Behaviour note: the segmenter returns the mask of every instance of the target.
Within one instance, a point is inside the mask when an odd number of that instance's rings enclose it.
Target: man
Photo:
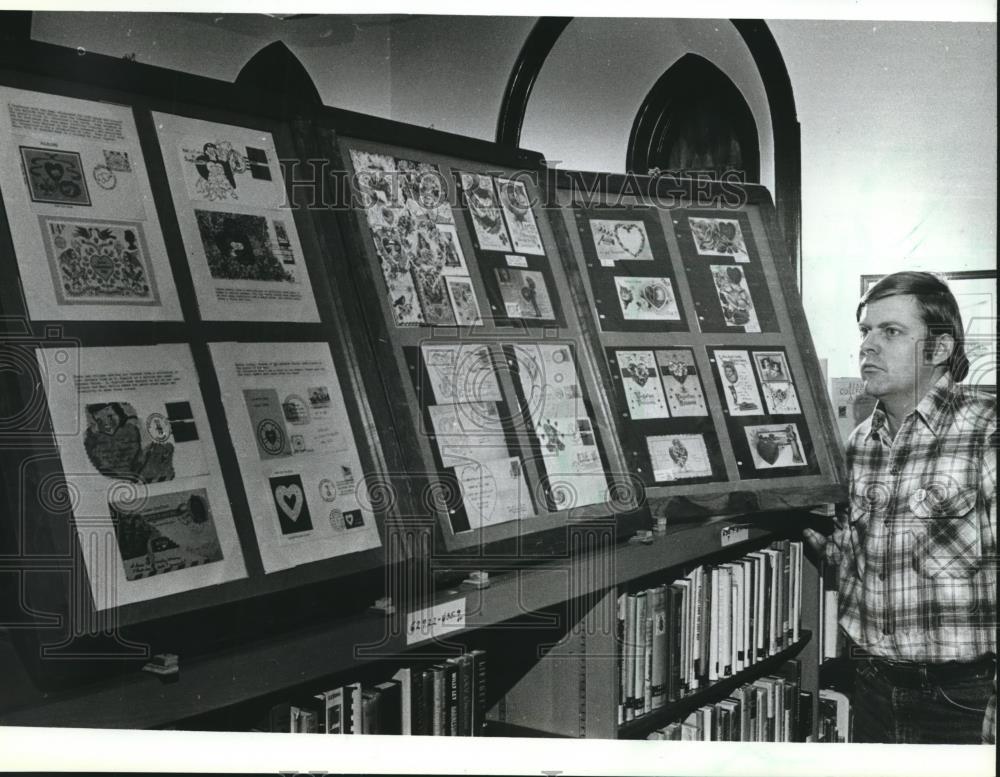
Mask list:
[[[850,486],[849,514],[839,517],[831,538],[806,528],[806,540],[839,570],[840,624],[848,636],[855,672],[853,741],[917,743],[975,743],[995,740],[997,592],[996,559],[996,400],[958,385],[968,372],[961,318],[954,297],[944,282],[929,273],[903,272],[884,277],[862,297],[856,312],[860,333],[860,367],[866,393],[878,399],[872,415],[855,429],[846,446]]]

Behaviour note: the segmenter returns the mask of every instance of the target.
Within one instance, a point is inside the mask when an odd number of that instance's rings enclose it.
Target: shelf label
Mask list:
[[[449,633],[461,630],[465,627],[466,607],[466,598],[460,598],[408,613],[407,618],[406,636],[408,645],[442,636]]]
[[[528,263],[526,257],[517,255],[506,255],[506,261],[509,267],[528,268]]]
[[[749,524],[730,526],[723,528],[720,535],[721,546],[725,547],[745,541],[749,539]]]

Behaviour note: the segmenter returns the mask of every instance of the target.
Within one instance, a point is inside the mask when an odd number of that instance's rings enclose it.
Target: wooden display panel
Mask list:
[[[846,480],[829,401],[768,192],[761,186],[551,170],[548,188],[576,302],[596,351],[604,356],[598,368],[608,395],[613,398],[615,423],[630,473],[640,479],[654,515],[672,518],[801,507],[843,500]]]
[[[423,517],[434,516],[447,551],[461,553],[512,540],[521,553],[530,553],[530,539],[573,522],[616,514],[635,519],[636,502],[609,416],[610,409],[580,324],[548,213],[538,205],[537,155],[390,122],[331,113],[331,128],[316,127],[315,150],[345,175],[336,188],[351,206],[340,211],[351,271],[377,353],[413,498]]]
[[[73,648],[74,640],[100,633],[115,642],[118,627],[182,616],[196,620],[210,608],[268,597],[271,608],[294,589],[382,569],[382,525],[392,505],[380,501],[379,489],[395,458],[391,437],[385,447],[376,419],[386,411],[372,358],[356,350],[358,313],[341,295],[328,270],[326,255],[340,250],[337,234],[317,234],[309,209],[300,203],[279,162],[294,155],[291,133],[264,95],[250,95],[231,85],[93,55],[81,62],[72,51],[32,43],[10,45],[0,62],[0,87],[50,95],[55,102],[77,99],[107,103],[134,120],[151,196],[143,206],[158,217],[164,251],[159,286],[175,288],[177,315],[134,321],[130,315],[78,315],[68,306],[58,320],[42,314],[22,285],[17,243],[24,223],[12,223],[6,208],[0,220],[0,320],[5,360],[14,366],[4,371],[2,418],[4,584],[22,604],[17,612],[2,613],[4,624],[37,630],[49,656],[83,657],[89,650]],[[74,501],[46,399],[46,372],[35,361],[35,348],[96,354],[127,372],[151,345],[149,371],[163,353],[188,353],[193,367],[182,375],[197,393],[198,424],[173,417],[177,434],[165,440],[176,448],[193,429],[214,451],[218,464],[212,482],[221,508],[231,511],[234,534],[225,554],[242,558],[241,573],[119,602],[111,584],[100,601],[95,601],[86,554],[95,552],[79,536],[90,519],[74,515]],[[266,458],[264,448],[233,445],[237,428],[260,420],[249,411],[243,385],[234,385],[231,398],[224,398],[212,352],[225,343],[243,344],[240,363],[262,361],[285,363],[282,351],[297,351],[314,370],[312,355],[319,354],[331,369],[312,381],[300,375],[305,390],[257,400],[262,413],[284,413],[284,441],[268,455],[295,457],[317,444],[318,425],[310,442],[306,421],[341,415],[350,424],[336,424],[337,450],[356,450],[356,467],[332,466],[336,456],[324,457],[331,466],[330,478],[317,478],[318,496],[272,472],[272,504],[262,506],[245,487],[268,473],[241,470],[241,463]],[[185,242],[171,189],[170,159],[166,165],[153,115],[201,122],[204,133],[240,130],[274,144],[265,155],[259,143],[245,144],[230,159],[240,183],[271,180],[291,207],[283,210],[280,226],[232,206],[228,225],[246,227],[240,234],[220,228],[212,247],[205,230],[211,219],[194,220],[204,244]],[[237,261],[292,265],[308,302],[305,315],[285,317],[281,312],[257,313],[252,305],[226,317],[212,313],[192,272],[196,250],[221,252],[223,243],[233,246]],[[303,529],[307,514],[315,530],[323,521],[344,534],[365,532],[370,540],[341,555],[282,556],[281,546],[268,563],[251,516],[270,509],[278,519],[284,497],[287,540]],[[108,516],[93,524],[101,541],[125,541],[109,531]],[[232,186],[233,170],[216,164],[215,184]],[[119,184],[141,162],[116,159]],[[2,180],[5,196],[20,196],[21,181]],[[147,569],[168,580],[172,567],[157,568],[153,554]],[[143,649],[120,649],[118,657],[141,657]],[[171,479],[167,466],[149,481]],[[132,473],[131,481],[144,485],[145,472]],[[261,375],[260,389],[277,379]],[[81,215],[63,203],[67,218]],[[120,546],[110,556],[122,565]],[[24,63],[37,63],[35,71],[26,72]],[[146,577],[140,568],[128,580]],[[240,605],[248,617],[253,605]]]

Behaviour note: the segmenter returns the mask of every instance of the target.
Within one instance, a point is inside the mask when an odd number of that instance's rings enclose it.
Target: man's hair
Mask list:
[[[904,271],[885,276],[872,286],[861,298],[856,310],[856,320],[860,321],[863,307],[873,302],[898,295],[912,295],[916,299],[921,316],[929,335],[924,345],[924,356],[926,360],[932,357],[938,336],[945,334],[951,335],[954,340],[954,345],[951,355],[945,365],[955,381],[960,382],[967,376],[969,365],[964,346],[964,327],[956,299],[943,279],[929,272]]]

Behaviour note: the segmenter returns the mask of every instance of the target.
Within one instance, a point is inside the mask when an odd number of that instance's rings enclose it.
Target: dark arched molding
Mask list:
[[[496,143],[515,148],[520,145],[520,136],[528,102],[533,86],[546,59],[561,34],[574,17],[540,17],[529,34],[515,62],[504,93],[499,114],[496,135]]]
[[[709,171],[714,178],[721,178],[724,172],[737,169],[745,181],[758,182],[760,175],[759,137],[752,112],[741,92],[723,71],[703,57],[690,53],[683,56],[661,75],[640,106],[631,131],[627,150],[626,170],[644,175],[651,167],[681,172]]]
[[[0,11],[0,39],[15,41],[27,41],[31,39],[32,11]]]
[[[763,20],[731,20],[751,52],[764,85],[769,107],[773,136],[775,187],[775,199],[778,221],[782,228],[800,290],[802,273],[801,262],[801,137],[791,82],[782,56],[773,35]]]
[[[287,114],[290,107],[305,105],[322,105],[321,97],[306,68],[283,42],[277,40],[255,54],[243,67],[236,80],[236,84],[242,87],[266,91],[275,94],[281,101],[281,114]]]

